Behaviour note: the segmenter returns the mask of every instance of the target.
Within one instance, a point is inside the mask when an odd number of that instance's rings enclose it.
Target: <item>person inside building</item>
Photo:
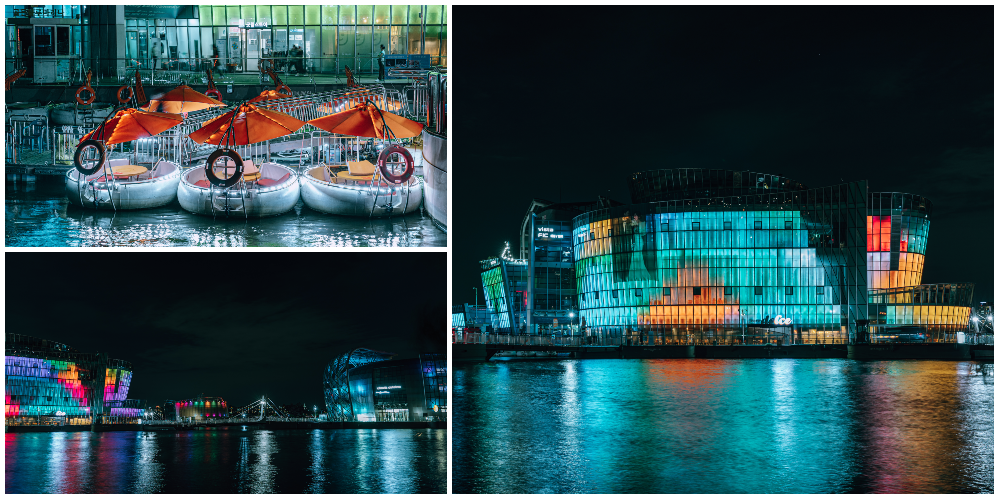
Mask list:
[[[380,45],[380,52],[378,57],[379,71],[379,81],[384,82],[385,80],[385,64],[386,50],[384,45]]]
[[[158,37],[153,37],[150,43],[150,56],[152,61],[151,68],[155,70],[155,69],[159,69],[158,63],[160,56],[160,41]]]

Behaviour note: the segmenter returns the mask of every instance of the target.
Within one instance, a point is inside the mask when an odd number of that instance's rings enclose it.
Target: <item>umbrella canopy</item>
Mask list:
[[[195,142],[210,144],[219,144],[232,122],[233,131],[232,138],[226,138],[222,145],[245,145],[261,142],[283,136],[296,131],[307,123],[284,113],[260,108],[253,104],[243,104],[236,109],[206,122],[203,127],[188,135]],[[237,116],[233,122],[234,112]]]
[[[384,99],[380,96],[361,93],[357,96],[352,96],[352,92],[347,92],[342,99],[335,99],[331,102],[324,103],[317,107],[318,112],[326,114],[332,114],[338,112],[342,109],[352,108],[366,100],[370,100],[382,110],[391,109],[397,110],[403,107],[402,103],[393,99]]]
[[[261,101],[274,100],[288,98],[293,96],[281,93],[280,93],[275,90],[266,90],[262,91],[260,95],[249,100],[248,103],[260,102]]]
[[[380,111],[372,104],[360,104],[353,108],[334,114],[312,120],[308,123],[329,132],[360,137],[370,137],[380,139],[388,139],[388,133],[384,130],[383,119],[396,138],[404,138],[413,137],[421,133],[424,125],[386,111]]]
[[[90,139],[102,141],[106,144],[116,144],[156,135],[181,123],[183,119],[180,115],[168,113],[150,112],[143,111],[132,108],[119,111],[104,124],[103,130],[99,127],[82,138],[80,142]]]
[[[154,111],[168,113],[174,113],[191,112],[211,107],[225,106],[225,103],[207,96],[186,85],[182,85],[164,94],[151,99],[148,106],[144,109],[147,111]]]

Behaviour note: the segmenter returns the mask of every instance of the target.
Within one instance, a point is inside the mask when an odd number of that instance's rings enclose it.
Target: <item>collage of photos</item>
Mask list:
[[[993,5],[484,5],[452,2],[433,5],[190,5],[5,5],[5,413],[4,494],[418,494],[435,496],[594,494],[994,494]],[[456,157],[460,175],[449,179],[448,157]],[[448,86],[457,64],[459,87]]]

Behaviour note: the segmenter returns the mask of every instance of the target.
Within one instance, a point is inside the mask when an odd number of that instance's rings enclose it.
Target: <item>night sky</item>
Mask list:
[[[451,136],[453,144],[453,303],[475,302],[474,286],[483,304],[478,260],[500,253],[506,240],[518,251],[517,234],[532,197],[556,201],[594,201],[599,194],[629,204],[626,180],[631,172],[662,168],[714,168],[788,175],[811,188],[867,179],[870,191],[902,191],[929,197],[934,205],[922,283],[976,282],[975,300],[993,300],[993,6],[962,7],[912,6],[885,7],[709,6],[576,7],[454,7],[453,36],[456,79]]]
[[[5,253],[6,283],[6,332],[26,334],[65,343],[83,352],[102,352],[133,363],[133,377],[128,396],[155,405],[167,399],[191,398],[200,395],[223,397],[231,406],[240,407],[265,394],[278,404],[303,403],[323,409],[322,378],[326,364],[338,354],[359,346],[397,353],[396,360],[428,352],[444,353],[447,338],[446,263],[445,253],[269,253],[258,252],[162,253],[134,252],[14,253]]]

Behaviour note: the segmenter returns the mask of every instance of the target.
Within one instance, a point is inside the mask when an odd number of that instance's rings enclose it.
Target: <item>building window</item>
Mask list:
[[[693,287],[693,295],[698,296],[702,295],[701,294],[701,287]]]
[[[729,286],[725,286],[727,287],[724,287],[724,295],[733,295],[733,287]]]
[[[669,221],[661,224],[661,231],[669,231]]]
[[[594,240],[595,238],[595,236],[593,232],[590,232],[590,240]]]
[[[608,237],[611,237],[612,235],[612,230],[610,229],[608,229]]]
[[[824,295],[824,287],[820,286],[817,286],[816,289],[816,294],[819,295]]]
[[[763,293],[762,289],[764,288],[761,286],[755,286],[754,289],[754,294],[757,295],[762,295]]]
[[[791,286],[786,286],[785,289],[785,294],[788,295],[793,295],[793,287]]]
[[[666,296],[670,296],[670,288],[668,287],[664,287],[663,291],[663,295]]]
[[[786,220],[785,223],[785,228],[786,230],[790,230],[793,229],[792,222],[791,220]]]
[[[612,297],[617,299],[618,297],[618,291],[617,289],[613,289],[612,292]]]
[[[599,293],[600,292],[596,291],[594,292],[593,293],[593,298],[595,301],[599,299]]]
[[[761,230],[762,228],[762,221],[761,221],[757,220],[759,221],[754,221],[754,229],[757,230]]]
[[[635,297],[642,297],[642,289],[635,289],[634,294]]]
[[[692,222],[692,230],[700,230],[700,222]]]
[[[723,229],[726,230],[731,230],[732,228],[732,222],[730,221],[724,221],[723,224]]]

